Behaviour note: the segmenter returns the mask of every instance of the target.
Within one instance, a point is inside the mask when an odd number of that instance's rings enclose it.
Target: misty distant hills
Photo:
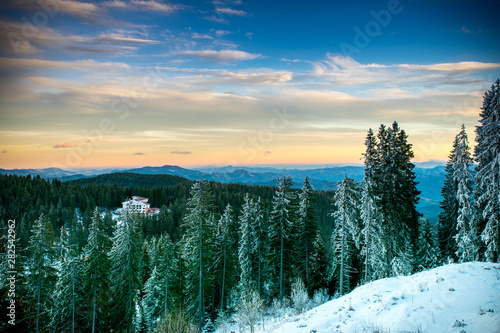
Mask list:
[[[228,183],[238,183],[254,185],[276,185],[276,179],[283,175],[284,169],[277,167],[229,166],[217,167],[207,167],[188,169],[177,166],[165,165],[166,166],[154,167],[148,166],[140,168],[126,169],[81,169],[72,171],[55,168],[39,169],[18,169],[10,170],[0,169],[0,174],[7,174],[39,176],[46,179],[58,179],[64,181],[93,177],[100,174],[117,173],[133,173],[153,175],[172,175],[194,180],[207,180]],[[418,208],[421,213],[435,222],[440,209],[438,204],[441,200],[441,189],[445,175],[443,162],[426,162],[423,167],[417,166],[414,170],[416,175],[416,179],[419,183],[417,187],[422,192]],[[300,168],[286,169],[286,174],[291,177],[297,187],[301,187],[306,175],[316,190],[333,190],[337,182],[343,179],[345,175],[358,181],[363,180],[364,170],[363,166],[330,166],[321,168],[304,169]]]

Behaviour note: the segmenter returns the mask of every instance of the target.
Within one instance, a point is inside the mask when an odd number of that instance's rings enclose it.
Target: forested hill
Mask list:
[[[160,215],[153,219],[148,219],[142,226],[146,235],[159,234],[167,231],[173,240],[178,240],[181,236],[180,228],[189,196],[189,192],[193,182],[182,177],[170,175],[152,175],[128,173],[113,173],[67,182],[56,180],[47,180],[40,177],[9,175],[0,175],[0,228],[5,228],[9,219],[16,219],[17,235],[21,244],[27,245],[30,231],[34,222],[42,214],[47,215],[52,224],[52,229],[56,232],[64,225],[71,225],[80,218],[84,228],[75,232],[79,243],[83,246],[86,240],[93,209],[97,206],[104,212],[119,208],[124,200],[134,195],[147,197],[152,206],[161,208]],[[247,193],[254,198],[261,197],[264,210],[269,211],[271,201],[276,189],[272,186],[247,185],[230,183],[209,182],[209,186],[214,198],[216,210],[222,212],[228,203],[233,206],[237,215]],[[333,191],[315,191],[315,195],[320,227],[326,236],[331,232],[332,224],[328,215],[331,211]]]
[[[128,172],[122,173],[110,173],[87,178],[83,178],[70,181],[67,183],[79,185],[112,185],[124,187],[160,187],[160,188],[186,183],[190,184],[193,182],[186,178],[174,175],[162,174],[158,175],[140,174]]]

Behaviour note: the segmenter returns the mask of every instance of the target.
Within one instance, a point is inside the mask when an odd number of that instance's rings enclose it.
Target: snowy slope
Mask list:
[[[267,321],[265,329],[259,326],[255,332],[284,332],[288,333],[301,332],[411,332],[460,332],[475,333],[500,332],[500,264],[476,262],[461,264],[451,264],[410,276],[384,279],[376,281],[358,288],[343,297],[333,300],[300,315],[287,318]]]

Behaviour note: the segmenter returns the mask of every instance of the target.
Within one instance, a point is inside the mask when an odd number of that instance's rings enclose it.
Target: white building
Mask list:
[[[132,199],[122,202],[122,206],[124,211],[127,210],[131,213],[146,214],[158,214],[160,210],[159,208],[154,208],[150,207],[150,203],[148,203],[148,198],[141,197],[137,196],[133,196]]]

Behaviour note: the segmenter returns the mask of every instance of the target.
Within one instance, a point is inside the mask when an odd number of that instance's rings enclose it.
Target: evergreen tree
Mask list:
[[[106,232],[99,210],[95,208],[89,230],[88,241],[84,251],[85,255],[84,270],[84,290],[88,308],[90,312],[91,324],[91,332],[106,331],[106,326],[109,295],[109,272],[111,268],[110,260],[108,257],[108,252],[111,246],[111,242]]]
[[[121,331],[125,331],[133,329],[133,320],[136,314],[136,299],[137,293],[140,287],[139,275],[141,251],[141,234],[133,215],[125,211],[122,221],[118,224],[112,239],[113,244],[109,254],[112,266],[111,269],[111,319],[111,325],[114,330]]]
[[[381,278],[388,269],[385,265],[386,248],[384,248],[384,244],[381,240],[383,236],[381,227],[382,223],[382,219],[376,207],[373,199],[370,194],[368,184],[365,182],[362,189],[361,206],[361,210],[362,228],[361,232],[362,244],[361,254],[364,258],[363,267],[364,265],[363,278],[364,282],[367,283],[375,279]]]
[[[417,264],[418,268],[422,270],[427,269],[431,269],[437,267],[439,263],[440,253],[439,248],[439,244],[437,236],[435,227],[431,224],[428,218],[421,218],[419,223],[419,235],[417,251]]]
[[[443,210],[439,213],[438,228],[438,232],[441,254],[444,258],[457,259],[456,255],[457,249],[455,237],[457,232],[458,204],[457,195],[457,184],[454,178],[454,164],[456,160],[456,151],[458,143],[458,135],[454,140],[454,141],[452,150],[445,168],[446,175],[441,192],[443,199],[440,204],[441,210]]]
[[[214,271],[217,272],[218,284],[220,291],[220,303],[219,308],[223,311],[227,304],[227,297],[229,292],[236,283],[237,273],[236,268],[237,266],[236,253],[234,245],[236,241],[234,234],[235,225],[233,209],[229,203],[225,209],[223,214],[218,221],[215,239],[215,252]]]
[[[486,248],[484,254],[485,259],[492,262],[500,262],[500,80],[497,79],[490,90],[485,93],[483,102],[482,111],[480,114],[480,126],[476,127],[476,145],[474,153],[477,164],[475,195],[478,207],[477,212],[478,220],[477,224],[481,233],[481,239],[484,243]]]
[[[335,271],[339,282],[339,291],[342,295],[346,293],[350,290],[350,278],[352,271],[352,257],[355,251],[355,239],[359,236],[360,222],[360,211],[359,213],[360,198],[359,187],[355,180],[345,177],[338,185],[334,198],[334,204],[337,208],[333,214],[335,227],[332,237],[332,252],[334,255],[334,261],[332,267],[332,273]]]
[[[314,189],[306,177],[304,181],[302,189],[299,195],[298,229],[297,235],[298,241],[295,243],[297,248],[296,252],[301,260],[299,261],[306,288],[311,292],[311,256],[313,256],[314,246],[319,230],[317,214],[315,208],[315,202],[313,194]]]
[[[27,287],[32,297],[36,310],[34,318],[35,324],[35,332],[39,332],[41,328],[47,324],[47,315],[50,309],[50,296],[53,290],[57,277],[57,271],[54,266],[55,260],[55,252],[53,246],[54,238],[52,230],[52,225],[46,216],[42,214],[35,222],[31,231],[32,236],[29,241],[29,245],[28,249],[29,253],[27,265]]]
[[[456,197],[458,210],[457,215],[456,227],[457,231],[455,238],[457,245],[457,249],[456,254],[460,262],[469,261],[474,260],[477,256],[477,231],[473,224],[473,202],[472,204],[473,175],[470,168],[473,163],[467,136],[464,125],[462,125],[462,129],[456,138],[456,143],[455,154],[453,164],[453,180],[457,187]]]
[[[283,175],[284,178],[278,179],[278,184],[274,197],[273,195],[271,217],[269,223],[269,230],[271,259],[273,274],[278,277],[279,293],[279,299],[282,301],[285,295],[286,282],[291,279],[290,275],[292,248],[290,244],[290,234],[296,220],[297,202],[296,204],[297,197],[292,188],[293,183],[290,177]]]
[[[207,182],[195,182],[191,188],[190,197],[187,203],[187,212],[183,220],[183,226],[185,230],[182,240],[182,255],[185,266],[186,291],[187,301],[187,310],[196,317],[198,317],[198,326],[201,331],[205,322],[205,307],[211,295],[210,283],[212,278],[211,273],[214,234],[213,202]]]
[[[386,251],[385,256],[386,261],[383,266],[388,270],[383,274],[387,277],[396,271],[400,272],[402,267],[407,268],[411,266],[410,258],[413,257],[413,253],[408,253],[413,249],[418,238],[418,220],[420,215],[416,209],[420,193],[416,188],[414,165],[410,162],[413,157],[412,145],[408,143],[405,131],[400,129],[396,121],[389,129],[381,124],[376,140],[371,130],[366,140],[367,150],[365,157],[365,180],[369,187],[369,191],[381,216],[382,245]],[[396,270],[392,265],[398,266]]]
[[[62,254],[61,255],[60,271],[58,280],[55,286],[51,311],[51,321],[49,326],[56,331],[70,331],[74,333],[77,329],[79,331],[83,329],[83,314],[81,310],[81,306],[83,302],[83,285],[82,281],[83,269],[83,264],[81,259],[75,250],[75,246],[68,245],[68,234],[64,227],[61,227],[61,240],[60,245]]]
[[[238,255],[238,260],[240,268],[240,291],[242,292],[246,290],[255,289],[255,283],[254,279],[255,275],[252,264],[253,250],[253,244],[252,229],[255,216],[254,215],[254,204],[252,199],[250,199],[248,194],[246,194],[239,219],[240,225],[239,232]]]
[[[148,331],[153,331],[156,326],[157,322],[161,317],[163,313],[163,309],[160,305],[160,299],[163,298],[164,292],[163,287],[159,278],[156,266],[155,266],[150,277],[145,284],[144,289],[144,295],[142,300],[143,318]]]

